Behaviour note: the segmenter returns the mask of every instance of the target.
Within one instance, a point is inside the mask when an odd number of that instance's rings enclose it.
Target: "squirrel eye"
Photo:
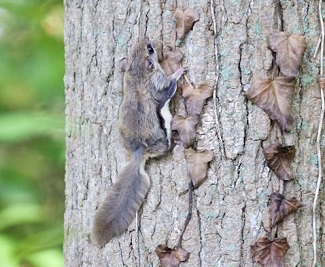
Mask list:
[[[150,55],[151,54],[154,52],[153,46],[151,44],[147,44],[147,49]]]
[[[152,60],[148,58],[146,61],[146,68],[150,71],[154,69],[154,64]]]

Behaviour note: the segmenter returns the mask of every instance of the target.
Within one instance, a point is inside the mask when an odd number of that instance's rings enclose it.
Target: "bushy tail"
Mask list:
[[[150,187],[150,179],[144,168],[145,166],[146,158],[144,157],[143,150],[141,148],[132,155],[130,162],[125,165],[119,174],[117,181],[112,187],[107,197],[100,206],[95,216],[93,228],[93,236],[98,245],[102,247],[113,238],[119,236],[125,232],[130,224],[133,220],[145,197]]]

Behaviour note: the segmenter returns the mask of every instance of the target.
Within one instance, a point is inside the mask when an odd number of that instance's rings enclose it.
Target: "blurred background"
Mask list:
[[[62,243],[63,239],[64,187],[64,87],[63,83],[64,67],[63,22],[63,4],[61,0],[0,0],[0,266],[7,267],[63,267]]]

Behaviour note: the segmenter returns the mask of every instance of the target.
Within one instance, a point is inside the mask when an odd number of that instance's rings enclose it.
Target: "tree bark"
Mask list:
[[[279,21],[283,21],[284,31],[302,34],[306,37],[307,46],[294,95],[293,112],[295,119],[294,130],[283,135],[285,143],[296,147],[296,157],[292,165],[294,180],[285,183],[284,192],[285,197],[297,197],[305,206],[298,211],[290,215],[278,227],[278,237],[287,237],[290,248],[285,257],[286,266],[311,266],[313,258],[312,247],[312,207],[318,172],[316,148],[316,138],[320,105],[320,96],[318,82],[319,60],[312,57],[320,33],[317,2],[305,0],[280,1],[280,13],[274,0],[255,1],[249,0],[131,1],[65,0],[66,114],[66,202],[65,225],[65,265],[70,267],[89,266],[159,266],[159,261],[154,251],[158,244],[175,246],[187,214],[188,194],[182,194],[187,188],[187,171],[182,147],[178,144],[165,158],[149,160],[147,170],[151,179],[151,188],[143,205],[138,214],[138,226],[135,219],[124,236],[115,239],[102,249],[95,246],[90,235],[95,212],[116,179],[118,172],[126,161],[126,155],[119,142],[117,123],[118,108],[122,97],[122,74],[118,70],[119,59],[127,56],[135,43],[145,35],[156,42],[160,55],[177,44],[172,14],[176,7],[183,9],[190,7],[199,11],[200,19],[180,46],[185,56],[182,64],[188,68],[188,76],[193,84],[206,83],[216,89],[216,97],[208,101],[201,116],[201,124],[197,129],[197,148],[213,149],[215,157],[209,168],[207,180],[194,193],[194,207],[192,219],[184,235],[183,247],[190,252],[190,259],[180,266],[257,266],[251,259],[250,246],[254,244],[257,238],[265,235],[264,225],[268,215],[268,195],[279,191],[281,183],[266,165],[262,149],[276,140],[277,130],[263,110],[245,99],[244,95],[254,79],[267,77],[271,69],[272,55],[266,44],[267,36],[279,27]],[[318,254],[318,266],[325,266],[325,217],[325,197],[323,189],[320,193],[317,212]],[[175,113],[184,113],[184,108],[179,93],[174,100]],[[322,133],[322,149],[325,144]]]

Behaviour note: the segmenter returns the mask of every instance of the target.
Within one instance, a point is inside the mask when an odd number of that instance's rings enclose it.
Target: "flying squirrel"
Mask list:
[[[133,220],[138,210],[142,204],[150,187],[150,179],[145,170],[146,161],[150,158],[157,157],[163,155],[170,149],[171,143],[171,121],[172,117],[169,108],[169,103],[177,88],[177,81],[182,75],[185,69],[181,67],[171,75],[167,76],[159,64],[157,53],[152,43],[148,38],[144,38],[135,47],[130,58],[121,60],[121,68],[124,72],[123,91],[123,99],[119,108],[119,130],[121,137],[122,143],[130,156],[129,160],[119,173],[116,181],[113,185],[104,202],[100,205],[94,218],[93,233],[93,238],[101,248],[113,238],[122,235],[127,229]]]

